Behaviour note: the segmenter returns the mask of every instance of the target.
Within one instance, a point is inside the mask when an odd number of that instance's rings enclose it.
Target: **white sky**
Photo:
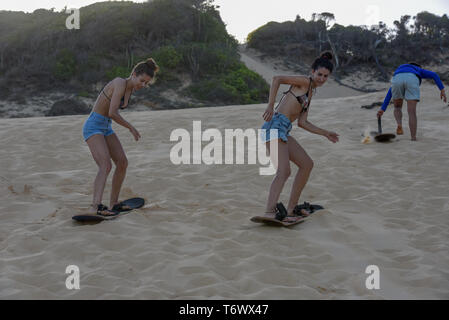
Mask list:
[[[334,14],[337,23],[344,25],[369,25],[376,24],[381,20],[391,27],[394,21],[407,14],[413,16],[422,11],[428,11],[438,15],[449,14],[449,0],[443,0],[315,0],[215,0],[215,4],[220,6],[219,10],[222,18],[226,24],[228,32],[236,37],[239,41],[243,42],[248,33],[270,21],[283,22],[288,20],[293,21],[298,13],[302,19],[310,20],[312,13],[330,12]],[[49,9],[53,7],[59,10],[66,6],[70,8],[78,8],[100,1],[80,0],[0,0],[0,10],[9,10],[31,12],[39,8]],[[132,0],[136,2],[145,2],[145,0]]]

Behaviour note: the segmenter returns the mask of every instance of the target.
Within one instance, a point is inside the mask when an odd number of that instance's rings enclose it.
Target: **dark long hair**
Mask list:
[[[313,72],[320,68],[325,68],[329,70],[332,73],[334,66],[332,62],[333,56],[331,52],[330,51],[326,51],[322,53],[321,54],[318,58],[316,58],[312,65]]]

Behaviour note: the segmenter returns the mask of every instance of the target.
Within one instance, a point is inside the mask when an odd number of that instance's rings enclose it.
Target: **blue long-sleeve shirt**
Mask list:
[[[424,79],[429,78],[433,79],[436,84],[440,90],[444,89],[444,86],[439,77],[435,72],[429,71],[410,64],[405,64],[398,67],[395,72],[394,75],[401,73],[413,73],[419,78],[419,82],[421,85],[421,81],[424,77]],[[387,108],[392,98],[391,87],[390,87],[382,105],[381,110],[386,111]]]

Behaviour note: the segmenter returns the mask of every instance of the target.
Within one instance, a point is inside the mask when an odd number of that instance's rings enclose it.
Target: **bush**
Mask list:
[[[172,46],[162,46],[164,47],[160,47],[152,53],[152,56],[158,65],[162,68],[174,69],[178,67],[182,61],[182,55]]]
[[[55,65],[54,70],[54,75],[57,79],[64,80],[68,80],[76,74],[76,64],[75,55],[70,51],[66,49],[62,49],[57,56]]]
[[[126,78],[130,75],[131,71],[127,67],[119,66],[115,66],[110,69],[110,70],[106,72],[106,76],[108,80],[109,81],[117,77]]]
[[[241,63],[236,70],[232,70],[227,74],[225,74],[218,78],[210,78],[194,84],[189,88],[193,96],[198,99],[213,102],[223,102],[229,104],[246,104],[259,103],[268,99],[269,91],[269,86],[261,76],[248,69]]]
[[[83,97],[89,97],[89,93],[86,91],[82,91],[78,93],[78,96]]]

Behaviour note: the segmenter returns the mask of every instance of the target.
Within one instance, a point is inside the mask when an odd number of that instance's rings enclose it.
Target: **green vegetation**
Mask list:
[[[57,55],[55,64],[54,69],[54,75],[57,79],[64,80],[68,80],[76,74],[76,67],[75,54],[70,51],[66,49],[62,49],[58,55]]]
[[[390,72],[395,69],[398,65],[412,61],[422,64],[440,64],[446,59],[449,46],[449,19],[446,14],[441,17],[428,12],[422,12],[413,17],[407,15],[394,22],[395,27],[391,30],[382,22],[370,27],[364,26],[351,26],[345,27],[336,23],[330,27],[331,23],[335,18],[332,13],[324,12],[320,14],[313,14],[311,20],[307,21],[297,16],[295,20],[281,23],[271,22],[255,30],[249,34],[247,39],[248,47],[256,49],[270,56],[283,58],[290,62],[310,65],[310,62],[324,50],[332,50],[336,59],[336,77],[341,76],[363,67],[376,69],[377,75],[386,80]]]
[[[139,98],[164,101],[158,92],[171,88],[175,89],[183,84],[181,80],[189,76],[191,80],[191,87],[183,91],[202,105],[212,102],[219,105],[225,104],[265,102],[268,97],[268,86],[261,77],[253,73],[240,63],[236,40],[226,32],[226,28],[212,0],[155,0],[144,3],[134,3],[129,1],[113,2],[99,2],[80,9],[80,29],[66,30],[65,21],[69,15],[63,10],[59,12],[41,9],[31,13],[0,11],[0,84],[7,82],[18,88],[30,83],[41,91],[58,90],[77,92],[88,90],[92,96],[98,93],[93,88],[99,83],[104,83],[116,77],[128,77],[135,64],[150,57],[154,58],[160,67],[156,84],[150,89],[136,93]],[[16,77],[17,73],[27,71],[27,77]]]
[[[227,74],[217,77],[213,77],[202,81],[190,87],[190,91],[197,99],[217,102],[222,101],[226,103],[235,102],[239,104],[247,104],[258,103],[269,95],[269,89],[264,80],[260,78],[260,76],[252,71],[247,69],[243,64],[239,64]]]

